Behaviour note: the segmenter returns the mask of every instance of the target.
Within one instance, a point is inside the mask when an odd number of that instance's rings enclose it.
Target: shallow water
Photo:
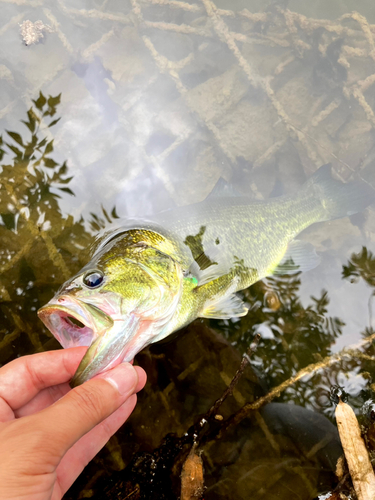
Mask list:
[[[217,1],[187,2],[149,1],[57,2],[37,0],[26,2],[0,1],[0,115],[2,135],[0,218],[0,364],[21,355],[58,346],[36,317],[36,310],[50,299],[59,286],[87,262],[89,247],[97,231],[119,218],[136,217],[201,201],[210,193],[221,176],[241,194],[259,200],[297,192],[318,167],[330,161],[336,176],[346,182],[359,176],[375,188],[374,139],[375,8],[372,2],[297,2]],[[301,369],[360,341],[375,328],[374,284],[375,210],[372,206],[362,214],[309,227],[300,237],[315,246],[322,260],[319,267],[298,276],[267,279],[242,293],[252,310],[242,320],[198,321],[168,343],[149,348],[136,358],[149,374],[149,382],[131,419],[74,486],[68,499],[91,496],[96,480],[130,464],[134,453],[152,453],[169,431],[181,435],[225,390],[256,331],[263,336],[253,360],[255,374],[248,369],[222,414],[227,418],[243,406],[298,373]],[[202,442],[207,487],[205,498],[290,498],[311,498],[335,485],[332,466],[321,458],[307,456],[315,441],[299,446],[274,421],[283,421],[284,407],[272,407],[267,418],[254,412],[217,441]],[[351,402],[357,408],[372,395],[373,371],[371,359],[348,356],[287,387],[275,401],[303,406],[331,418],[334,410],[327,394],[333,384],[343,385],[352,397]],[[37,44],[24,45],[19,30],[20,22],[40,20],[51,28]],[[145,466],[128,470],[123,491],[131,493],[134,483],[151,484],[147,459],[142,455]],[[176,464],[171,489],[163,489],[164,498],[177,498],[179,472]],[[147,490],[146,498],[162,498],[161,489]],[[264,432],[265,419],[275,438]],[[371,342],[362,348],[373,357]],[[319,443],[319,432],[311,432]]]

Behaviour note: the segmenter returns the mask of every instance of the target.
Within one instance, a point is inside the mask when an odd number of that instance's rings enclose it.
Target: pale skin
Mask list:
[[[146,380],[144,369],[124,363],[72,390],[68,383],[74,374],[87,348],[80,347],[63,350],[47,352],[19,358],[0,368],[0,500],[60,500],[87,464],[126,420],[134,409],[137,397],[136,393],[144,387]]]

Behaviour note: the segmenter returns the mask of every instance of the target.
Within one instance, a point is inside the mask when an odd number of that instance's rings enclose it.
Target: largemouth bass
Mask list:
[[[375,191],[362,180],[346,184],[333,179],[328,165],[319,169],[302,187],[300,192],[294,196],[284,196],[257,203],[246,197],[232,195],[229,189],[219,183],[212,193],[203,202],[158,214],[147,221],[129,221],[126,225],[103,238],[89,263],[75,276],[63,285],[52,300],[38,311],[39,316],[63,347],[89,346],[71,384],[77,385],[123,361],[129,361],[148,344],[161,340],[197,318],[228,318],[245,316],[247,312],[246,306],[235,293],[274,273],[288,273],[312,269],[320,260],[311,244],[294,239],[301,231],[314,223],[344,217],[361,211],[375,201]]]

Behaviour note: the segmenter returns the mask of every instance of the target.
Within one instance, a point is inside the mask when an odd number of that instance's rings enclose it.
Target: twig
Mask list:
[[[206,422],[214,416],[217,412],[219,408],[227,398],[227,397],[232,395],[234,389],[242,375],[245,369],[250,363],[250,359],[256,350],[258,346],[261,337],[259,333],[256,334],[252,343],[247,351],[244,355],[240,365],[233,378],[231,382],[225,391],[219,399],[217,399],[210,409],[200,420],[199,424],[202,428]]]
[[[202,435],[198,440],[198,437],[203,427],[216,415],[218,410],[228,396],[232,395],[234,389],[245,369],[249,365],[251,356],[256,350],[261,337],[260,334],[256,334],[252,343],[247,351],[244,355],[240,365],[229,385],[220,398],[216,400],[209,410],[193,424],[183,436],[179,439],[181,448],[185,444],[190,443],[197,444],[197,442],[202,445]]]

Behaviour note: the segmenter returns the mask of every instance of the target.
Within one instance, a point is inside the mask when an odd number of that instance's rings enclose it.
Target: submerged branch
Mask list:
[[[231,396],[246,367],[250,364],[250,359],[256,350],[258,346],[261,337],[260,334],[256,334],[252,343],[244,355],[239,367],[232,379],[229,385],[220,398],[216,400],[209,410],[194,423],[183,436],[177,439],[176,442],[181,449],[183,445],[189,443],[192,447],[196,447],[198,444],[201,445],[213,436],[210,434],[204,434],[199,437],[202,430],[208,422],[217,416],[217,413],[220,407],[229,396]],[[215,430],[215,435],[220,429],[220,428]]]
[[[375,497],[375,476],[365,444],[361,435],[361,430],[355,414],[350,406],[340,400],[335,412],[338,429],[345,456],[358,500],[373,500]]]
[[[201,418],[199,423],[202,428],[204,423],[215,415],[220,407],[227,398],[227,397],[232,395],[234,389],[242,375],[245,369],[250,363],[250,359],[256,350],[258,346],[261,337],[259,333],[254,336],[253,341],[243,358],[239,367],[229,385],[225,391],[219,399],[217,399],[208,412]]]
[[[375,333],[348,349],[346,347],[338,353],[331,356],[328,356],[321,361],[313,364],[311,364],[299,371],[295,376],[291,377],[273,389],[267,394],[254,402],[245,404],[242,408],[225,422],[217,436],[217,440],[221,438],[223,434],[228,428],[238,424],[252,412],[257,410],[277,397],[285,390],[306,376],[310,376],[314,374],[319,370],[324,369],[333,364],[341,361],[346,357],[352,358],[362,356],[363,354],[360,349],[372,343],[375,339]]]

